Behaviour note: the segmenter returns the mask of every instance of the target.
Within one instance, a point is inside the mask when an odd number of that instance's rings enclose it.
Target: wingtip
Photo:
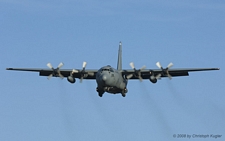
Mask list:
[[[212,68],[212,70],[220,70],[220,68]]]
[[[12,70],[12,68],[6,68],[6,70]]]

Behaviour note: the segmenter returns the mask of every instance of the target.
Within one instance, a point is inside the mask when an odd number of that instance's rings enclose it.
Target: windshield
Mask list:
[[[114,72],[112,68],[105,68],[101,69],[101,71],[107,71]]]

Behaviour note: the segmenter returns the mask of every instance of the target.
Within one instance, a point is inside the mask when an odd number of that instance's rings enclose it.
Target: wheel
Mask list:
[[[96,89],[97,92],[99,92],[98,86]]]
[[[99,97],[102,97],[103,95],[103,93],[98,93]]]
[[[99,97],[102,97],[104,93],[105,92],[100,92],[102,91],[98,92]]]
[[[125,97],[127,92],[129,91],[126,89],[126,86],[122,91],[121,93],[123,97]]]

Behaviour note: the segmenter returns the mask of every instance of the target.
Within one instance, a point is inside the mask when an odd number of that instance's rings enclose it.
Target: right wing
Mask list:
[[[67,77],[71,75],[71,72],[74,78],[79,78],[84,77],[81,79],[94,79],[96,78],[96,74],[98,70],[94,69],[93,70],[89,69],[84,71],[81,69],[76,69],[76,72],[72,73],[74,69],[58,69],[60,70],[54,69],[41,69],[25,68],[6,68],[6,70],[24,71],[35,72],[39,72],[39,76],[48,76],[52,74],[53,77],[60,77],[58,73],[59,70],[60,74],[64,76],[65,77]]]

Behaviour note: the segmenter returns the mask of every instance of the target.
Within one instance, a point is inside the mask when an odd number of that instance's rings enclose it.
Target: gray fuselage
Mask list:
[[[126,89],[127,81],[121,74],[118,70],[115,69],[108,65],[108,66],[103,67],[99,69],[96,76],[97,88],[99,91],[111,93],[113,94],[120,93],[125,89]]]

